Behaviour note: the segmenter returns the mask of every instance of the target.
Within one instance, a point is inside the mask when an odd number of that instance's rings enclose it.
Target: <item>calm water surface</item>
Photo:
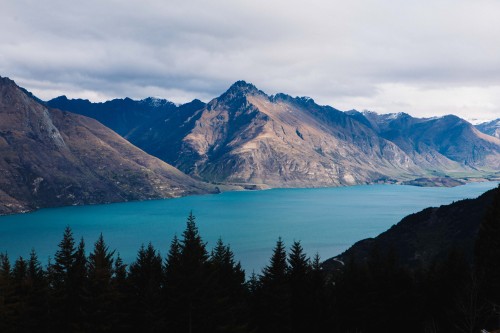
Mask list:
[[[0,217],[0,251],[7,251],[11,260],[21,256],[26,257],[33,246],[44,265],[49,257],[53,257],[62,236],[64,228],[69,224],[76,238],[84,237],[88,252],[101,232],[111,249],[116,249],[128,264],[133,261],[141,244],[151,242],[165,256],[174,233],[181,236],[187,215],[192,210],[197,219],[197,224],[209,250],[219,237],[229,244],[248,273],[258,272],[266,265],[276,241],[280,235],[288,246],[295,240],[300,240],[307,253],[312,256],[317,251],[323,259],[339,254],[355,242],[364,238],[375,236],[399,221],[403,217],[429,206],[437,206],[465,198],[473,198],[498,185],[498,182],[482,182],[451,188],[425,188],[396,185],[378,185],[312,189],[276,189],[261,191],[228,192],[216,195],[206,195],[153,201],[43,209],[33,213]]]

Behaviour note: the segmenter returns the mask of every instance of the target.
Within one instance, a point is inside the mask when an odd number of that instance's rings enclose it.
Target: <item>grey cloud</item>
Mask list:
[[[52,93],[67,90],[76,94],[93,92],[102,97],[144,97],[158,93],[173,94],[182,102],[192,97],[208,99],[221,93],[234,81],[242,79],[252,82],[268,93],[284,92],[294,95],[309,95],[324,104],[344,103],[383,105],[413,105],[415,114],[419,112],[418,101],[393,100],[382,102],[381,85],[398,84],[424,90],[444,88],[500,86],[500,20],[496,17],[500,11],[500,2],[481,0],[477,1],[451,0],[388,2],[383,0],[323,1],[267,1],[191,0],[104,1],[92,0],[83,2],[61,1],[6,0],[0,16],[7,32],[0,35],[0,74],[28,83],[45,97]]]

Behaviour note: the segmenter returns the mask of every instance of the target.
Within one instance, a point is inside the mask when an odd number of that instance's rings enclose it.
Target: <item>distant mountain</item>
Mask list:
[[[500,139],[500,118],[495,120],[476,125],[475,127],[482,132],[491,136],[493,136]]]
[[[118,135],[93,119],[46,107],[7,78],[0,78],[0,214],[4,214],[32,210],[40,207],[111,202],[173,197],[191,194],[213,192],[213,188],[207,184],[194,180],[173,167],[149,155],[135,147]]]
[[[500,172],[500,140],[481,133],[466,121],[454,116],[431,119],[418,119],[405,114],[379,115],[373,113],[343,112],[328,106],[320,106],[308,97],[294,97],[284,94],[269,96],[252,85],[239,80],[224,93],[207,104],[197,100],[187,104],[161,111],[147,111],[156,116],[148,118],[142,115],[127,123],[120,118],[106,123],[136,146],[197,178],[212,182],[281,187],[337,186],[381,182],[404,182],[419,178],[419,184],[456,184],[442,177],[448,175],[462,177],[469,175],[481,176]],[[99,112],[107,115],[111,113],[107,103],[99,103]],[[77,109],[74,101],[60,106],[70,111]],[[97,119],[104,122],[103,115],[93,115]]]
[[[373,129],[384,138],[393,142],[410,156],[415,163],[424,168],[442,170],[449,172],[460,172],[468,170],[485,170],[500,171],[500,139],[485,135],[477,130],[472,124],[454,115],[432,118],[416,118],[404,113],[379,115],[373,112],[361,112],[351,111],[350,115],[357,120],[362,122]]]
[[[122,136],[128,135],[138,124],[142,124],[149,121],[155,121],[166,117],[168,112],[177,109],[176,105],[168,100],[150,97],[139,101],[133,100],[129,98],[121,99],[116,99],[102,103],[93,103],[88,100],[78,99],[69,99],[65,96],[61,96],[46,102],[47,106],[75,113],[96,119]]]
[[[347,262],[353,259],[359,262],[366,260],[372,252],[386,253],[393,251],[398,257],[402,264],[412,267],[423,265],[428,265],[435,260],[445,259],[452,248],[461,251],[471,263],[473,258],[474,243],[482,220],[495,195],[499,195],[500,187],[489,191],[477,198],[463,200],[439,207],[427,208],[419,212],[403,218],[400,222],[378,236],[374,238],[370,238],[359,241],[346,251],[337,257],[325,261],[324,266],[328,268],[335,267],[339,261]]]

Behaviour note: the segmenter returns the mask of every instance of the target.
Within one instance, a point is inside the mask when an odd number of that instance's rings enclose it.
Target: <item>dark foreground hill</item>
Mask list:
[[[500,192],[500,187],[489,191],[477,198],[463,200],[439,207],[431,207],[403,218],[400,222],[378,236],[374,238],[370,238],[359,241],[346,251],[337,257],[325,261],[324,266],[328,268],[338,266],[339,261],[346,262],[352,260],[364,263],[375,250],[383,254],[393,252],[401,263],[407,267],[427,266],[436,261],[443,261],[452,249],[464,254],[466,260],[471,263],[473,261],[474,245],[481,223],[488,209],[492,204],[494,196]]]
[[[175,197],[191,194],[212,192],[215,190],[210,185],[194,180],[168,164],[146,153],[134,146],[117,134],[93,119],[47,107],[41,104],[29,94],[7,78],[0,78],[0,214],[5,214],[32,210],[36,208],[67,205],[100,203]]]

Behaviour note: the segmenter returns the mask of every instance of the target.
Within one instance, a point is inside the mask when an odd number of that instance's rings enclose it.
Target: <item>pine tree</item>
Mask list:
[[[164,273],[165,271],[164,280],[163,302],[165,310],[166,325],[170,330],[175,331],[181,330],[182,322],[181,318],[184,314],[185,311],[178,306],[182,304],[182,300],[184,296],[180,291],[183,277],[181,273],[181,246],[176,235],[171,242],[169,251],[165,260]]]
[[[113,272],[113,259],[114,251],[109,251],[109,247],[105,244],[102,232],[98,239],[94,245],[93,251],[89,254],[88,267],[88,272],[90,304],[89,307],[90,317],[89,319],[93,332],[107,332],[111,330],[113,323],[111,318],[113,310],[114,296],[111,284]]]
[[[0,253],[0,332],[9,332],[11,329],[15,318],[13,318],[11,310],[12,295],[13,289],[12,285],[11,266],[9,258],[7,253]]]
[[[50,280],[52,291],[53,314],[54,318],[50,322],[55,325],[54,330],[78,330],[82,328],[82,321],[84,320],[86,269],[85,245],[82,239],[76,249],[72,231],[68,225],[65,230],[57,251],[55,255],[55,262],[50,268],[51,273]]]
[[[50,268],[51,302],[51,318],[50,322],[54,331],[70,330],[70,325],[75,319],[76,308],[75,301],[72,296],[73,294],[72,271],[75,264],[75,256],[76,252],[73,234],[69,226],[67,226],[64,231],[63,238],[58,246],[59,248],[55,255],[55,262]]]
[[[26,315],[26,319],[24,325],[26,332],[43,332],[48,331],[48,324],[47,320],[48,314],[48,284],[45,272],[43,270],[40,262],[34,249],[32,249],[30,253],[30,257],[28,261],[27,274],[26,278],[29,290],[28,299],[28,307]]]
[[[114,265],[114,275],[112,281],[114,288],[118,289],[122,289],[120,288],[125,285],[127,277],[127,268],[126,270],[127,265],[123,263],[123,261],[118,252]]]
[[[269,285],[284,285],[287,281],[288,275],[288,271],[287,258],[285,246],[280,236],[279,237],[270,260],[270,264],[263,269],[262,282]]]
[[[129,283],[131,287],[133,302],[132,314],[135,318],[134,329],[149,332],[157,331],[161,326],[161,297],[162,291],[161,287],[163,277],[161,257],[150,242],[147,247],[141,246],[136,261],[130,265]]]
[[[88,265],[85,250],[85,243],[83,238],[81,238],[75,253],[75,260],[71,275],[73,290],[73,295],[72,295],[76,311],[75,316],[75,321],[73,325],[74,328],[80,330],[86,325],[87,321],[88,304],[89,298],[87,281],[88,283]]]
[[[178,283],[181,259],[181,246],[178,239],[176,234],[171,242],[170,248],[165,261],[165,277],[167,286],[169,285],[173,287],[177,285]]]
[[[289,267],[290,290],[291,298],[291,317],[292,323],[291,327],[293,332],[302,332],[307,331],[311,324],[310,311],[312,303],[310,297],[311,290],[310,285],[310,273],[311,269],[309,261],[299,241],[295,241],[291,247],[288,259]]]
[[[210,289],[209,277],[208,256],[205,243],[202,240],[195,222],[195,217],[191,211],[187,219],[186,226],[180,245],[181,251],[179,273],[181,277],[181,282],[179,285],[178,294],[175,298],[179,300],[178,306],[180,311],[179,320],[180,329],[185,330],[190,332],[203,330],[208,324],[210,320],[210,305],[207,299]]]
[[[257,323],[261,332],[291,332],[291,322],[289,274],[289,268],[287,264],[287,257],[284,244],[280,236],[277,242],[268,266],[263,269],[263,273],[260,280],[261,286],[258,307],[259,305]]]
[[[112,316],[110,321],[112,323],[111,332],[123,332],[129,330],[131,326],[130,321],[131,314],[129,313],[130,305],[129,293],[130,287],[128,282],[127,267],[118,253],[114,262],[113,273],[111,280],[111,287],[113,298],[113,304]]]
[[[310,323],[307,331],[316,332],[323,332],[332,329],[332,325],[327,325],[324,319],[328,317],[329,304],[329,298],[331,295],[331,291],[327,286],[326,279],[327,281],[326,275],[321,265],[321,259],[319,253],[316,253],[313,258],[311,264],[308,279],[308,297],[306,314],[305,315]]]
[[[220,237],[215,247],[212,251],[209,261],[211,271],[212,295],[210,298],[212,301],[212,329],[215,331],[239,332],[247,330],[247,320],[245,314],[247,310],[246,303],[245,274],[239,262],[235,262],[233,253],[229,245],[225,245]]]

